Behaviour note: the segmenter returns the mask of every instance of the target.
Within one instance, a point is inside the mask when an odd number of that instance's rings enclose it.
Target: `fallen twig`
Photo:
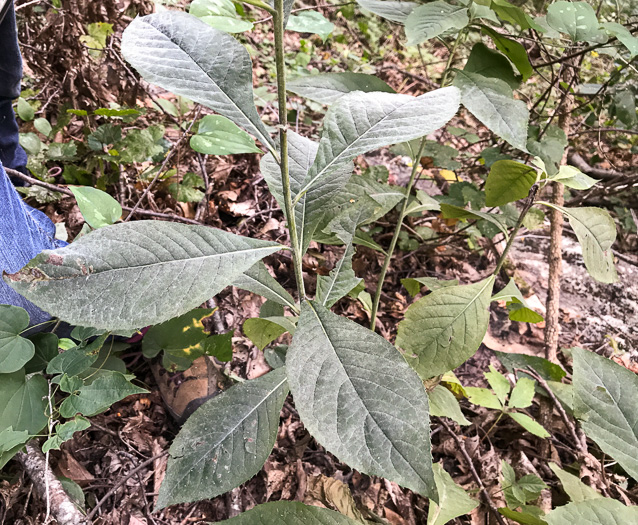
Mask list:
[[[473,464],[472,460],[468,453],[462,440],[454,433],[446,422],[441,417],[439,421],[455,441],[467,463],[473,478],[479,487],[485,503],[494,516],[499,525],[507,525],[490,496]]]
[[[59,525],[84,525],[90,522],[80,511],[68,496],[59,480],[48,466],[45,457],[36,441],[32,441],[26,445],[26,452],[19,452],[15,457],[21,464],[39,493],[48,500],[53,517],[57,520]]]
[[[4,170],[12,177],[18,178],[33,185],[38,186],[73,197],[74,197],[73,193],[67,188],[42,181],[26,175],[21,172],[5,167]],[[189,224],[200,225],[201,222],[177,215],[138,209],[136,212],[138,215],[175,221]],[[126,206],[122,206],[122,210],[130,212],[133,208]]]
[[[168,451],[164,451],[151,457],[141,463],[136,467],[122,477],[118,481],[105,495],[105,496],[98,501],[95,506],[88,514],[86,518],[89,523],[104,503],[109,498],[134,475],[141,470],[151,464],[156,460],[168,454]]]

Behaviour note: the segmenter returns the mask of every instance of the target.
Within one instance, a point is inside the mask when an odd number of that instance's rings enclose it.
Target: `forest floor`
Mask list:
[[[349,469],[312,439],[299,420],[290,397],[283,407],[277,444],[261,472],[238,489],[212,500],[173,506],[156,513],[152,511],[166,467],[166,451],[180,427],[167,411],[149,361],[142,357],[140,349],[132,346],[123,356],[129,367],[150,393],[130,397],[90,420],[92,425],[49,456],[55,473],[80,485],[87,509],[99,504],[96,525],[182,525],[224,520],[265,501],[292,499],[336,509],[355,518],[395,525],[425,524],[428,500],[396,484]],[[89,2],[75,2],[80,18],[72,21],[72,8],[55,20],[30,7],[19,12],[27,84],[41,103],[42,114],[55,121],[62,107],[95,108],[114,102],[151,108],[151,97],[175,101],[174,97],[134,78],[116,57],[120,33],[130,19],[122,14],[129,9],[150,13],[150,4],[144,0]],[[175,214],[244,235],[287,243],[283,215],[266,189],[255,154],[200,159],[180,141],[182,133],[173,121],[184,118],[148,111],[145,124],[162,123],[168,127],[167,137],[179,150],[171,162],[180,174],[205,171],[210,183],[204,203],[176,203],[167,190],[168,182],[159,183],[142,208],[153,212]],[[588,277],[576,244],[567,231],[564,240],[560,343],[563,348],[582,346],[610,356],[616,344],[624,349],[623,365],[638,372],[638,253],[635,233],[626,231],[617,242],[619,283],[602,286]],[[500,460],[508,460],[519,474],[535,473],[548,479],[546,459],[537,456],[538,444],[512,422],[501,422],[490,431],[497,414],[461,401],[462,408],[472,424],[464,427],[448,422],[448,432],[435,417],[432,427],[433,455],[463,488],[478,489],[453,433],[461,437],[485,486],[497,504],[504,502],[499,486]],[[428,50],[429,67],[422,67],[417,56],[408,56],[416,65],[407,71],[398,29],[385,36],[383,58],[371,59],[371,42],[357,33],[357,25],[332,9],[322,10],[338,26],[339,41],[322,43],[316,36],[301,42],[298,33],[287,36],[290,49],[308,48],[308,61],[290,55],[289,67],[339,71],[354,68],[376,74],[402,93],[417,94],[431,89],[447,51],[441,46]],[[393,341],[397,324],[413,300],[399,279],[427,275],[471,283],[489,274],[495,262],[494,244],[487,242],[471,248],[463,237],[448,236],[445,243],[422,243],[417,250],[397,250],[382,298],[379,332]],[[464,385],[487,386],[483,376],[490,363],[503,370],[493,350],[543,356],[543,325],[511,322],[503,306],[492,303],[489,332],[477,354],[455,372]],[[254,378],[270,370],[263,354],[240,331],[244,319],[258,316],[262,298],[231,287],[216,298],[224,330],[235,330],[233,362],[225,370],[241,377]],[[514,245],[506,272],[526,285],[529,301],[543,314],[548,271],[546,257],[549,234],[547,226],[521,236]],[[4,501],[0,524],[43,524],[47,504],[14,462],[0,477],[0,501]],[[83,224],[74,199],[64,196],[55,202],[41,203],[32,198],[27,202],[45,211],[56,223],[64,222],[72,240]],[[78,41],[82,25],[98,21],[115,23],[115,33],[96,61]],[[311,274],[328,272],[343,249],[313,245],[304,261],[310,293],[314,290]],[[406,160],[384,151],[358,160],[357,169],[378,165],[387,166],[390,183],[405,184]],[[353,267],[373,292],[383,259],[380,253],[360,246]],[[583,142],[581,151],[604,150],[606,165],[624,172],[636,165],[636,156],[611,144]],[[127,166],[115,194],[122,204],[133,206],[146,187],[135,176],[141,166]],[[255,57],[255,80],[264,113],[273,112],[265,86],[272,84],[272,64]],[[289,290],[294,288],[290,260],[278,254],[264,260],[269,268]],[[568,465],[573,459],[568,438],[556,416],[554,432],[562,437],[552,445],[552,460]],[[298,128],[307,135],[317,134],[318,115],[294,97]],[[347,298],[336,304],[336,311],[364,324],[370,321],[367,311],[357,301]],[[480,146],[448,134],[439,138],[465,152],[469,166],[472,151],[480,152]],[[379,222],[375,240],[387,247],[395,218],[394,212]],[[264,22],[246,41],[258,52],[268,38],[269,24]],[[469,518],[457,519],[455,523],[489,524],[487,513],[479,507]],[[61,129],[57,141],[81,136],[81,123]],[[438,168],[431,168],[432,180],[421,183],[436,193]],[[463,180],[477,180],[472,169],[459,168]],[[443,234],[450,227],[437,217],[430,217]],[[153,456],[155,461],[129,475],[139,465]],[[370,34],[380,34],[380,27],[369,28]],[[31,131],[32,124],[24,123],[23,131]],[[638,502],[636,490],[627,496]],[[479,137],[489,136],[477,127]],[[500,277],[497,289],[505,284]]]

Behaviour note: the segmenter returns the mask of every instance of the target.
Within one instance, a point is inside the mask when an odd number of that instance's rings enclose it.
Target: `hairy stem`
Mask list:
[[[406,195],[403,201],[402,207],[386,257],[378,279],[377,286],[374,297],[371,315],[371,329],[375,330],[377,314],[384,280],[391,261],[392,256],[397,243],[409,203],[409,199],[412,189],[417,178],[417,174],[420,160],[425,144],[425,136],[420,143],[418,151],[413,161],[413,165],[411,175],[406,190]]]
[[[418,153],[413,160],[413,167],[409,182],[406,190],[406,194],[398,221],[380,273],[373,301],[371,316],[371,329],[375,330],[378,311],[384,280],[392,258],[406,214],[410,196],[416,177],[421,155],[425,145],[426,137],[423,137],[420,142]],[[441,81],[441,87],[445,87],[449,72],[458,46],[465,35],[467,31],[463,30],[458,33],[451,49]]]
[[[498,261],[495,269],[493,273],[494,276],[497,276],[503,265],[507,255],[513,244],[517,234],[521,227],[525,217],[534,204],[535,197],[538,190],[538,187],[535,183],[531,188],[523,208],[515,225],[511,233],[505,248]]]
[[[289,230],[292,249],[294,272],[300,300],[305,300],[305,290],[302,271],[302,255],[298,237],[291,193],[290,183],[288,149],[287,130],[286,84],[285,69],[284,44],[283,40],[284,34],[284,0],[275,0],[275,11],[273,15],[274,23],[275,49],[278,100],[279,122],[280,159],[279,163],[281,172],[285,211]]]

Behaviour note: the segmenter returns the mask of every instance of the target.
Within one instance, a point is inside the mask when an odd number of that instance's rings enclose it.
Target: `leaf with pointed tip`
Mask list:
[[[548,178],[554,181],[558,181],[568,187],[579,190],[586,190],[591,188],[599,182],[599,181],[583,173],[574,166],[562,165],[559,169],[557,174],[554,175]]]
[[[133,385],[125,375],[119,372],[107,370],[101,370],[96,379],[91,382],[80,387],[77,393],[73,393],[62,402],[59,410],[61,417],[70,418],[79,413],[87,417],[95,415],[108,409],[116,402],[134,394],[149,393],[144,389]]]
[[[303,254],[306,251],[314,233],[322,221],[328,209],[332,207],[333,199],[338,198],[343,188],[350,177],[353,167],[352,162],[347,162],[325,177],[322,184],[312,187],[304,195],[299,196],[304,182],[307,178],[308,172],[316,156],[318,144],[289,130],[288,136],[289,170],[292,200],[298,199],[294,207],[299,243]],[[281,208],[285,210],[280,168],[273,156],[269,154],[263,157],[260,165],[263,176]]]
[[[412,304],[406,312],[405,318],[399,325],[396,345],[406,351],[405,358],[424,380],[454,369],[465,361],[476,352],[486,333],[489,319],[489,304],[495,277],[490,277],[472,285],[450,286],[436,290]]]
[[[499,292],[494,295],[491,299],[493,301],[506,300],[509,311],[509,318],[516,321],[537,323],[541,322],[545,319],[532,309],[516,285],[515,281],[511,279],[506,286]]]
[[[26,430],[32,435],[38,434],[46,424],[48,420],[46,415],[48,396],[48,387],[46,379],[41,375],[34,375],[27,379],[23,369],[10,374],[3,374],[0,383],[0,431],[11,427],[16,431]]]
[[[454,6],[441,0],[435,1],[421,5],[412,11],[405,21],[405,29],[408,45],[415,46],[451,30],[459,30],[464,28],[469,23],[468,8],[461,6]]]
[[[273,448],[278,430],[280,412],[288,392],[286,381],[286,370],[282,367],[258,378],[240,383],[204,403],[185,423],[171,446],[166,476],[160,488],[156,509],[160,509],[173,504],[213,498],[238,486],[259,472]]]
[[[326,449],[353,468],[370,475],[378,475],[436,500],[436,490],[433,478],[429,436],[429,420],[427,395],[420,380],[390,343],[378,335],[346,318],[337,316],[316,302],[304,302],[297,329],[287,353],[286,365],[290,387],[299,414],[307,429]]]
[[[156,221],[136,221],[104,227],[61,249],[44,251],[17,273],[5,277],[6,282],[14,289],[46,311],[74,325],[90,326],[107,330],[132,329],[162,322],[191,310],[218,293],[242,273],[264,257],[281,249],[281,244],[242,237],[213,228]]]
[[[419,3],[407,1],[373,0],[357,0],[357,3],[363,8],[379,16],[388,20],[402,24],[404,24],[411,12],[420,5]]]
[[[497,51],[489,48],[482,42],[478,42],[473,46],[463,71],[479,74],[488,77],[498,78],[506,82],[512,89],[516,89],[520,84],[520,78],[517,79],[511,64],[507,58]]]
[[[541,203],[559,210],[567,217],[580,243],[586,268],[590,275],[595,279],[604,283],[613,283],[618,281],[618,277],[614,263],[611,247],[615,241],[617,233],[614,221],[608,212],[601,208],[593,207],[565,208],[541,201]]]
[[[536,182],[537,174],[534,168],[518,162],[507,160],[499,160],[493,164],[488,175],[485,186],[485,205],[489,207],[501,206],[527,197],[532,186]]]
[[[627,49],[630,53],[630,57],[632,58],[638,54],[638,38],[631,33],[626,27],[616,22],[603,22],[601,25],[606,31],[617,38]]]
[[[444,126],[457,112],[461,95],[454,86],[435,90],[418,97],[398,94],[353,92],[342,97],[328,109],[323,122],[323,130],[315,159],[301,190],[300,195],[318,185],[324,185],[324,179],[331,174],[343,168],[359,155],[395,143],[402,142],[422,137]]]
[[[314,75],[304,75],[287,82],[286,87],[288,91],[322,104],[331,104],[346,94],[353,91],[372,92],[381,92],[396,93],[387,83],[375,76],[359,73],[343,72],[345,73],[325,73]]]
[[[458,401],[452,392],[439,383],[428,395],[430,408],[430,415],[437,417],[446,417],[451,419],[461,425],[469,425],[472,423],[463,415]],[[440,490],[439,494],[441,498]]]
[[[174,93],[188,98],[203,105],[228,118],[242,128],[255,136],[265,145],[274,148],[274,143],[259,116],[254,103],[252,83],[252,66],[249,54],[243,46],[229,34],[213,28],[192,15],[175,11],[165,11],[134,19],[124,32],[122,38],[122,52],[124,57],[146,80]]]
[[[276,280],[269,272],[263,261],[259,261],[234,280],[232,284],[234,286],[251,292],[273,301],[281,305],[296,308],[294,299]]]
[[[328,224],[327,229],[335,234],[345,244],[346,248],[343,256],[337,263],[328,276],[318,275],[316,301],[329,308],[356,287],[362,280],[356,276],[352,266],[352,260],[354,253],[354,240],[357,227],[373,216],[378,206],[376,202],[370,198],[365,197],[343,211]]]
[[[482,123],[494,133],[522,151],[527,151],[526,147],[529,112],[524,101],[513,99],[511,88],[502,80],[463,71],[458,71],[454,83],[461,91],[463,105]]]
[[[521,74],[524,82],[530,78],[534,72],[529,59],[526,48],[517,41],[507,38],[500,33],[487,26],[483,26],[481,30],[493,40],[498,50],[507,56],[516,67]],[[485,76],[494,76],[487,73]],[[510,85],[514,90],[517,87]]]
[[[545,521],[550,525],[572,525],[576,524],[583,525],[628,525],[632,523],[638,523],[638,507],[634,506],[630,507],[625,506],[619,501],[606,498],[589,500],[576,503],[570,503],[555,509],[545,516]]]
[[[601,449],[619,463],[633,478],[638,480],[638,411],[634,398],[629,394],[638,391],[638,376],[615,362],[589,351],[574,347],[573,351],[574,367],[573,377],[574,397],[574,414],[581,422],[582,427],[588,437],[595,441]]]
[[[596,490],[582,482],[578,477],[560,468],[557,464],[550,462],[549,465],[552,471],[560,481],[565,492],[569,497],[572,502],[578,502],[587,500],[604,498]]]
[[[427,525],[444,525],[458,517],[468,514],[478,506],[478,502],[470,498],[464,489],[455,483],[451,476],[445,471],[439,463],[434,465],[434,473],[436,485],[439,496],[439,505],[431,500],[428,514]]]
[[[220,522],[220,525],[301,525],[360,525],[360,523],[340,513],[327,509],[303,504],[299,502],[287,501],[277,501],[259,505],[231,519]]]

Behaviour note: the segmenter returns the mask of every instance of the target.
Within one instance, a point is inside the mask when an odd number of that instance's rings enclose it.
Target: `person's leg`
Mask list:
[[[22,73],[22,61],[18,44],[16,23],[13,4],[0,26],[0,79],[3,79],[0,83],[0,161],[5,167],[24,171],[27,163],[27,155],[19,143],[19,131],[12,105],[13,101],[20,96]],[[19,184],[18,180],[13,183]]]

